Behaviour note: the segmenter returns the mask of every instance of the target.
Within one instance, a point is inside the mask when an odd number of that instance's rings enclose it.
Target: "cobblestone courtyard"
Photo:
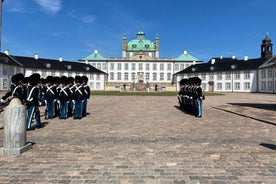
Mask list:
[[[230,93],[223,96],[208,96],[203,103],[203,118],[197,118],[180,110],[176,97],[158,97],[126,96],[121,97],[109,96],[92,96],[88,109],[89,115],[81,120],[68,119],[64,120],[55,119],[51,120],[45,120],[41,118],[46,127],[27,132],[27,140],[34,143],[33,148],[19,156],[6,156],[0,155],[0,183],[64,183],[131,184],[161,184],[208,183],[212,184],[221,183],[255,183],[276,184],[276,96],[271,94],[242,94]],[[2,112],[0,126],[0,146],[3,147],[3,114]]]

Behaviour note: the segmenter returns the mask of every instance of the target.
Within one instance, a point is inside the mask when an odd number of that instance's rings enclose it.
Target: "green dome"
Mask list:
[[[128,43],[127,47],[127,51],[155,51],[155,47],[154,43],[149,40],[146,40],[145,37],[145,33],[143,31],[139,31],[137,34],[137,39],[132,40],[129,42]]]
[[[126,50],[131,51],[154,51],[155,49],[154,43],[153,43],[149,40],[138,40],[137,39],[130,41],[128,44],[128,49]]]

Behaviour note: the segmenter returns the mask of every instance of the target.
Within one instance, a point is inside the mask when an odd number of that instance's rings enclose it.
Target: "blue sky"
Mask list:
[[[192,55],[206,62],[212,57],[230,57],[234,55],[241,60],[246,54],[250,58],[260,57],[260,44],[268,32],[271,39],[276,43],[276,0],[156,0],[141,0],[137,1],[127,0],[5,0],[3,4],[2,25],[2,41],[1,50],[9,49],[11,55],[32,56],[36,53],[42,58],[58,59],[61,55],[64,60],[77,61],[89,55],[96,49],[105,57],[122,57],[122,35],[126,34],[128,41],[136,38],[136,33],[142,29],[146,35],[146,39],[154,41],[156,33],[160,39],[160,58],[176,58],[186,50]]]

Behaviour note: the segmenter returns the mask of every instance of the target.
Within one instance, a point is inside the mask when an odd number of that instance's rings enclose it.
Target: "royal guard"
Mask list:
[[[59,118],[62,119],[67,119],[68,109],[68,102],[70,98],[70,92],[68,86],[68,78],[65,76],[63,76],[60,78],[61,84],[57,91],[58,91],[58,97],[60,113]]]
[[[60,111],[59,106],[60,106],[59,104],[59,100],[57,99],[57,95],[56,93],[56,98],[54,102],[54,117],[58,117],[60,115]],[[60,78],[61,77],[55,76],[54,79],[54,84],[56,88],[56,91],[58,91],[60,87],[60,81],[61,83]]]
[[[75,79],[75,86],[74,91],[73,98],[75,105],[74,115],[74,119],[81,119],[82,117],[82,104],[83,106],[82,102],[84,98],[83,95],[84,93],[82,85],[81,86],[82,80],[80,76],[76,76]]]
[[[196,117],[202,117],[202,103],[203,97],[201,85],[201,79],[197,77],[196,79],[195,77],[195,86],[196,84],[195,91],[195,105],[196,113]]]
[[[82,117],[86,117],[87,113],[87,106],[90,96],[90,88],[88,84],[86,83],[88,83],[88,79],[87,76],[82,76],[82,82],[84,94],[83,95],[83,104],[82,113]]]
[[[73,96],[75,87],[74,84],[74,78],[72,77],[68,77],[68,86],[69,92],[68,107],[68,112],[67,117],[72,117],[74,113],[74,105]]]
[[[46,103],[46,113],[44,114],[48,114],[44,117],[47,119],[51,119],[54,118],[54,103],[56,99],[57,95],[56,86],[54,84],[54,78],[52,76],[48,76],[46,79],[47,84],[46,87],[45,97]]]
[[[27,89],[27,97],[26,102],[28,115],[26,120],[27,130],[30,130],[33,116],[35,116],[36,124],[36,128],[40,128],[42,127],[40,118],[39,105],[39,90],[38,83],[40,80],[40,74],[34,73],[36,74],[32,74],[29,78],[29,84],[30,84]]]

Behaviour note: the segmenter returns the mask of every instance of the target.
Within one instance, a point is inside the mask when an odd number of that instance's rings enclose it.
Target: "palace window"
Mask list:
[[[133,71],[133,73],[131,73],[131,80],[134,81],[136,80],[136,75]]]
[[[217,90],[222,90],[222,83],[217,83]]]
[[[184,68],[184,64],[180,64],[180,70],[183,70]]]
[[[225,89],[227,90],[231,90],[231,83],[225,83]]]
[[[226,72],[225,80],[226,79],[227,80],[231,80],[231,72]]]
[[[128,81],[128,73],[124,73],[124,80],[127,81]]]
[[[234,89],[236,90],[240,90],[240,83],[239,82],[235,82],[234,85]]]
[[[153,71],[156,71],[157,69],[157,64],[155,62],[153,65]]]
[[[121,80],[121,73],[119,73],[121,72],[117,73],[117,80]]]
[[[217,73],[217,80],[222,80],[222,73]]]
[[[117,63],[117,70],[121,70],[121,63]]]
[[[153,81],[157,81],[157,73],[153,73]]]
[[[90,76],[90,80],[94,80],[94,75],[92,73]]]
[[[266,78],[266,70],[261,70],[261,77],[262,79]]]
[[[114,63],[110,63],[110,70],[114,70]]]
[[[136,63],[132,63],[131,66],[132,70],[136,70]]]
[[[146,63],[146,71],[149,71],[150,69],[150,64],[148,63]]]
[[[106,63],[103,63],[102,65],[102,69],[104,70],[108,69],[106,67]]]
[[[160,65],[160,71],[164,71],[164,64],[162,62]]]
[[[128,63],[125,63],[124,65],[124,69],[127,70],[128,70]]]
[[[250,79],[250,73],[251,72],[248,71],[244,72],[244,79]]]
[[[235,72],[234,74],[234,78],[235,80],[239,80],[240,78],[240,72]]]
[[[164,81],[164,73],[160,73],[160,81]]]
[[[268,89],[269,91],[273,90],[272,81],[268,81]]]
[[[143,70],[143,63],[139,63],[139,70]]]
[[[150,73],[146,73],[146,81],[149,81],[150,79]]]
[[[167,73],[167,80],[170,81],[172,80],[172,74],[171,73]]]
[[[8,75],[8,70],[7,66],[3,66],[3,75]]]
[[[266,90],[266,82],[264,80],[261,84],[262,90]]]
[[[114,73],[112,71],[110,74],[110,80],[114,80]]]
[[[179,64],[175,64],[175,70],[178,71],[179,69]]]
[[[273,74],[272,69],[269,69],[268,72],[268,78],[272,78],[273,76]]]
[[[3,87],[2,85],[3,89],[6,89],[4,90],[8,89],[8,79],[4,78],[3,81]]]
[[[245,82],[244,85],[244,90],[250,90],[250,83],[249,82]]]
[[[96,76],[96,80],[100,80],[100,74],[97,74]]]
[[[171,71],[171,64],[169,62],[167,65],[167,71]]]
[[[20,73],[21,71],[19,67],[16,68],[16,73]]]
[[[97,63],[97,69],[101,70],[101,63]]]

